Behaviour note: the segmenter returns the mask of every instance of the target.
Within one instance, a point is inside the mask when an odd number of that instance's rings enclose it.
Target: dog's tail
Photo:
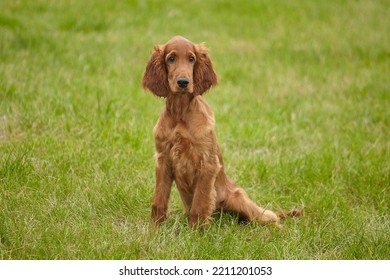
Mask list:
[[[304,208],[299,209],[293,208],[293,209],[288,211],[286,210],[282,210],[276,211],[277,216],[282,219],[290,216],[293,217],[299,217],[303,215],[304,213]]]

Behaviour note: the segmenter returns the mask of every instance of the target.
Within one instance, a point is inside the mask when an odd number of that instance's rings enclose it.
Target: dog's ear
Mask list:
[[[208,90],[213,86],[217,85],[218,81],[217,75],[214,70],[213,65],[208,53],[208,50],[203,43],[195,46],[196,56],[196,61],[194,67],[194,95],[201,95]]]
[[[165,66],[164,55],[164,46],[158,45],[154,47],[154,51],[151,55],[150,59],[147,63],[145,71],[142,80],[142,85],[144,89],[147,89],[157,96],[162,97],[166,97],[169,92],[169,86],[167,76],[167,71]]]

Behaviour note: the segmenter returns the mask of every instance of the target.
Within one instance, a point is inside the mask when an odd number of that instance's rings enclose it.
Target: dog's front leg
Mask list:
[[[153,196],[152,207],[150,222],[152,226],[158,225],[166,219],[166,216],[173,178],[172,172],[172,168],[164,157],[158,157],[156,161],[156,188]]]
[[[216,207],[216,201],[217,195],[215,185],[216,178],[220,168],[218,157],[215,161],[214,158],[212,161],[203,165],[200,171],[198,180],[196,184],[192,205],[190,212],[190,227],[195,228],[199,227],[203,227],[207,225],[210,219],[212,214]]]

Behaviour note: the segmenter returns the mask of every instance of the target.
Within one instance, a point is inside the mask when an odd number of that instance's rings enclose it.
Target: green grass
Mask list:
[[[388,259],[390,255],[390,30],[390,6],[388,1],[242,1],[235,4],[223,1],[36,1],[5,1],[0,2],[0,259]],[[261,205],[274,209],[305,205],[306,213],[303,218],[287,220],[283,231],[272,227],[237,223],[237,217],[224,213],[216,213],[211,226],[203,233],[190,230],[177,191],[173,188],[168,221],[157,231],[150,232],[148,226],[151,198],[154,188],[154,149],[152,130],[164,102],[141,90],[140,79],[154,44],[163,43],[178,33],[196,42],[207,42],[221,84],[205,96],[215,112],[219,142],[224,156],[227,173],[246,189],[250,196]]]

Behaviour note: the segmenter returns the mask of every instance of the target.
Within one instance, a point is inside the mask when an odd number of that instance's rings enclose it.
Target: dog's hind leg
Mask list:
[[[257,205],[250,199],[245,191],[231,182],[229,182],[230,186],[229,191],[226,192],[225,197],[221,204],[221,207],[226,210],[235,212],[239,213],[242,217],[251,222],[253,221],[258,222],[262,224],[273,223],[279,224],[279,218],[277,214],[269,210],[267,210]]]

